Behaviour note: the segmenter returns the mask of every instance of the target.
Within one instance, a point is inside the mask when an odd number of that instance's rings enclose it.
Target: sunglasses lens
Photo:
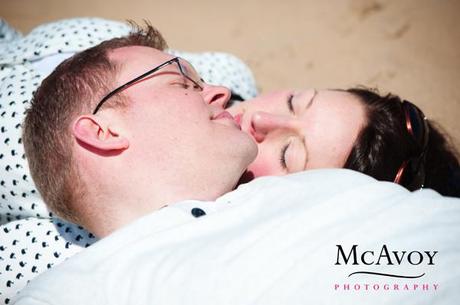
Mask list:
[[[419,189],[424,186],[425,178],[425,170],[424,166],[426,154],[425,156],[428,140],[429,128],[422,111],[417,106],[407,101],[402,102],[405,115],[407,131],[412,137],[418,147],[417,150],[419,151],[418,155],[412,157],[403,163],[399,169],[393,182],[395,182],[404,186],[408,189],[412,191]]]
[[[423,166],[421,166],[422,163],[420,159],[412,159],[407,163],[405,168],[400,178],[399,183],[404,186],[408,189],[412,191],[419,189],[423,185],[424,179],[424,175],[425,177]]]
[[[417,144],[421,147],[423,147],[425,143],[424,144],[425,138],[425,124],[424,117],[420,110],[415,106],[411,104],[407,103],[405,108],[406,112],[407,118],[409,121],[412,135]]]

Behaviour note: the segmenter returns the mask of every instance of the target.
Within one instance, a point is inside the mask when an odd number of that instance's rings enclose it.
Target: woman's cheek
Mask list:
[[[249,171],[256,177],[266,176],[273,175],[281,175],[282,173],[281,168],[280,170],[279,165],[276,164],[276,160],[273,161],[263,157],[258,155],[256,159],[253,163],[249,165],[248,170]]]

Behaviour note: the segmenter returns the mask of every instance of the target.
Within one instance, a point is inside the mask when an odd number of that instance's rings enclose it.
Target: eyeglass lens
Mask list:
[[[184,60],[180,58],[179,58],[177,62],[180,71],[183,76],[184,74],[184,76],[202,89],[204,84],[204,81],[200,78],[198,73],[191,64]]]

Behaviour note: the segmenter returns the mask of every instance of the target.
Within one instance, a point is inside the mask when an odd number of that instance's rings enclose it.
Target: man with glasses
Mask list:
[[[162,52],[167,44],[155,29],[149,27],[127,37],[110,40],[76,55],[62,63],[42,84],[36,93],[24,123],[24,143],[33,178],[41,194],[51,210],[64,219],[80,224],[98,236],[103,237],[143,216],[168,205],[188,199],[213,200],[234,188],[245,169],[256,156],[256,145],[223,108],[231,96],[228,89],[204,83],[190,64],[184,60]],[[191,216],[201,216],[201,209],[196,208]]]

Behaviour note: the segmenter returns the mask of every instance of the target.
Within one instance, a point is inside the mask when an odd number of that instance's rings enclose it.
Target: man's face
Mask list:
[[[257,146],[247,134],[241,131],[239,126],[229,114],[223,110],[230,96],[228,89],[204,84],[202,89],[195,87],[179,73],[177,65],[169,65],[150,76],[121,92],[129,99],[127,108],[108,108],[97,115],[111,115],[122,128],[129,141],[129,148],[125,152],[125,161],[132,163],[132,169],[138,172],[139,178],[147,177],[149,183],[155,183],[155,179],[161,179],[165,182],[177,184],[177,192],[189,192],[193,189],[194,196],[188,199],[197,199],[208,200],[213,199],[234,186],[245,169],[253,160],[257,153]],[[110,59],[116,62],[120,67],[114,88],[121,85],[172,58],[172,56],[152,48],[135,46],[116,49],[110,55]],[[186,62],[186,70],[194,70]]]

